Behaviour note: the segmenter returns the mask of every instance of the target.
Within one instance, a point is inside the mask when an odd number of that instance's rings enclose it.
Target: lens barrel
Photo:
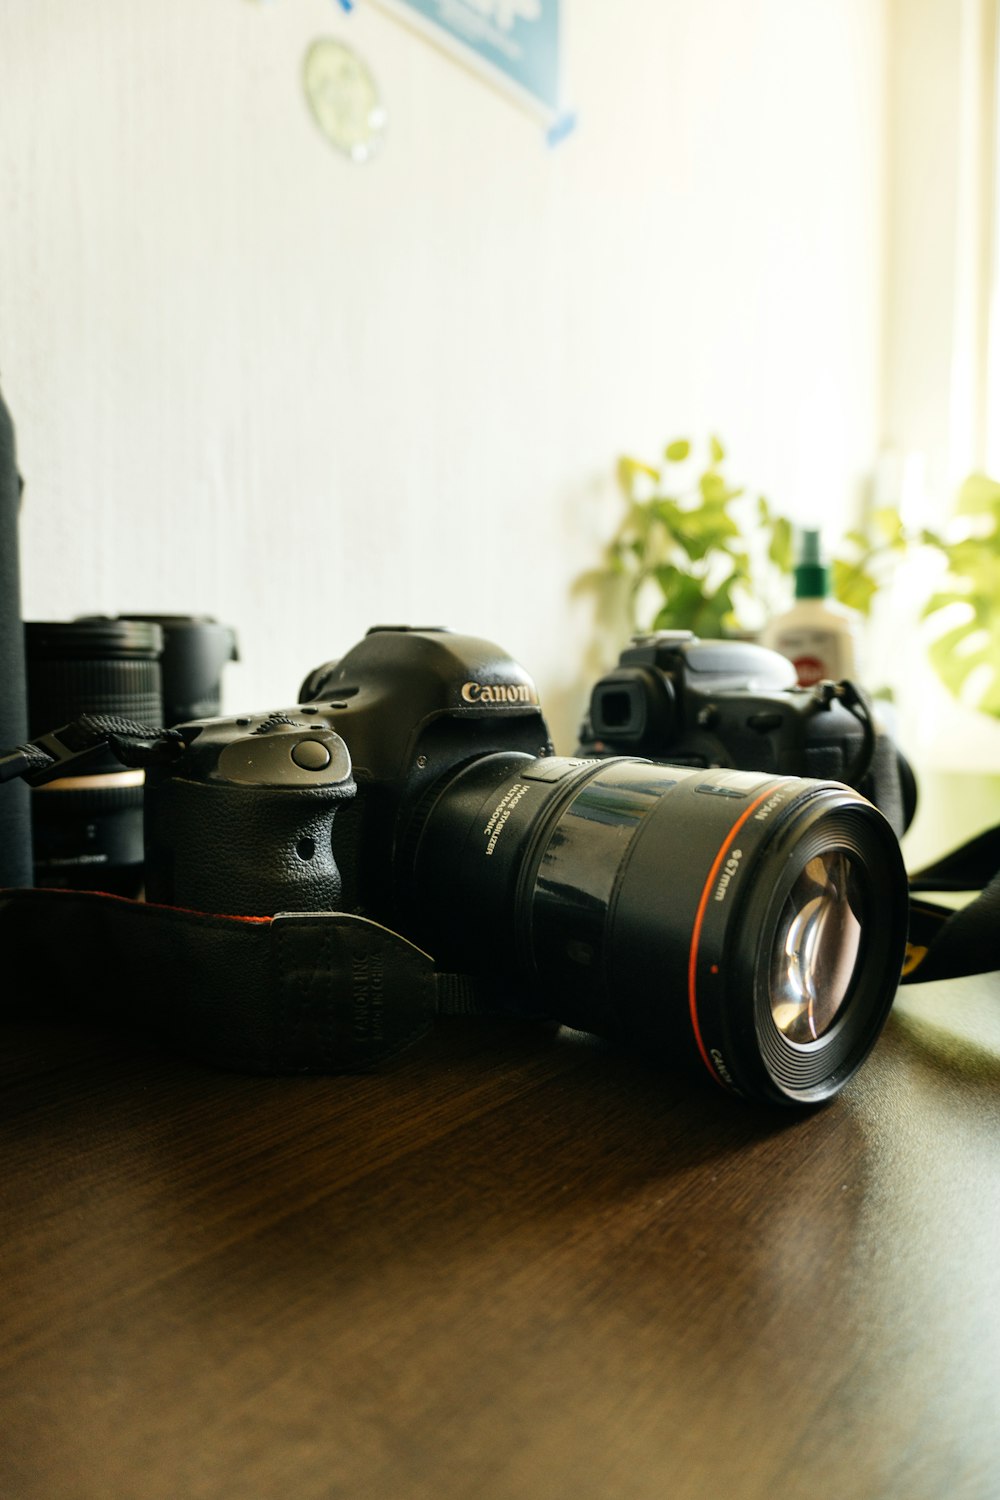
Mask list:
[[[25,627],[30,735],[44,734],[85,714],[119,716],[156,727],[163,723],[160,665],[163,637],[159,626],[149,623],[99,618],[62,622],[28,622]],[[141,889],[143,865],[143,771],[124,770],[110,753],[86,763],[85,774],[53,781],[31,791],[36,884],[77,889],[97,889],[133,896]]]
[[[577,1028],[618,1037],[703,1073],[748,1099],[807,1106],[832,1097],[860,1066],[880,1033],[898,985],[907,928],[907,883],[897,840],[878,810],[845,785],[800,778],[665,766],[635,759],[581,760],[496,754],[474,761],[451,776],[419,811],[406,884],[419,938],[444,965],[525,981],[554,1018]]]
[[[159,626],[164,634],[161,664],[163,704],[163,722],[168,726],[193,720],[218,716],[221,711],[223,670],[229,662],[238,660],[238,644],[234,629],[209,615],[129,614],[121,615],[122,620],[143,622]]]

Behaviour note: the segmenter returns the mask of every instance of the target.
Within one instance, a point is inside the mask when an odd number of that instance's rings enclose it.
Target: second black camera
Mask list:
[[[594,685],[577,753],[586,756],[638,755],[675,765],[714,767],[837,780],[853,786],[877,806],[900,837],[912,820],[917,803],[913,772],[888,733],[881,728],[865,695],[850,683],[823,683],[799,689],[793,664],[774,651],[738,640],[703,640],[686,631],[665,631],[636,636],[620,658],[618,666]]]

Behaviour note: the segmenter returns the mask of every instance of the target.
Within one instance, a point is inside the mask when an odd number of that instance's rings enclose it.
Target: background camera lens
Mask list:
[[[203,718],[218,716],[221,712],[223,668],[230,662],[238,659],[237,637],[233,628],[219,622],[210,616],[128,614],[120,617],[126,621],[139,621],[159,626],[163,634],[161,663],[163,706],[163,723],[168,726]]]
[[[28,622],[25,627],[30,734],[35,737],[86,714],[117,715],[156,727],[163,723],[160,659],[164,637],[158,624],[123,620],[91,619],[68,622]],[[36,884],[135,895],[141,887],[143,864],[143,771],[124,770],[110,753],[86,763],[83,774],[57,780],[31,791]]]

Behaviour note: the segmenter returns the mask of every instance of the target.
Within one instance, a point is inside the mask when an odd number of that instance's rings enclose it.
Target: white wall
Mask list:
[[[945,528],[959,484],[970,471],[997,463],[999,360],[991,378],[989,335],[997,246],[993,231],[997,169],[997,0],[890,0],[888,9],[887,182],[888,275],[885,304],[885,369],[882,436],[886,451],[884,502],[901,504],[909,524]],[[919,772],[920,796],[917,819],[903,846],[912,868],[954,846],[1000,817],[1000,723],[959,705],[928,666],[922,607],[940,583],[939,567],[930,556],[910,562],[879,611],[871,644],[897,690],[899,736]]]
[[[907,459],[919,478],[910,488],[912,520],[941,523],[962,478],[997,458],[990,451],[990,427],[1000,427],[989,408],[989,320],[993,273],[991,216],[995,212],[997,0],[889,0],[889,22],[887,243],[890,269],[886,291],[886,367],[883,435],[886,446]]]
[[[567,85],[580,128],[555,151],[508,102],[364,0],[350,18],[328,0],[0,0],[0,368],[28,482],[22,527],[25,610],[32,619],[120,609],[211,611],[238,626],[245,661],[229,688],[229,706],[290,702],[306,668],[345,649],[373,620],[440,621],[501,640],[535,675],[564,749],[582,700],[582,618],[570,603],[570,580],[591,563],[616,510],[610,475],[622,449],[655,455],[665,438],[718,430],[731,446],[733,472],[803,518],[852,506],[876,456],[880,425],[886,51],[883,0],[567,0]],[[306,45],[322,34],[343,36],[374,68],[391,118],[384,155],[360,169],[333,152],[308,116],[298,81]]]

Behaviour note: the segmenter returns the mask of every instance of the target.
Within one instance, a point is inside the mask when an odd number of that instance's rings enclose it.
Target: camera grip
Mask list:
[[[343,882],[332,851],[332,823],[337,810],[354,792],[354,784],[288,788],[252,786],[223,782],[194,782],[175,775],[160,787],[147,793],[147,895],[150,900],[220,914],[271,916],[280,911],[339,911]]]

